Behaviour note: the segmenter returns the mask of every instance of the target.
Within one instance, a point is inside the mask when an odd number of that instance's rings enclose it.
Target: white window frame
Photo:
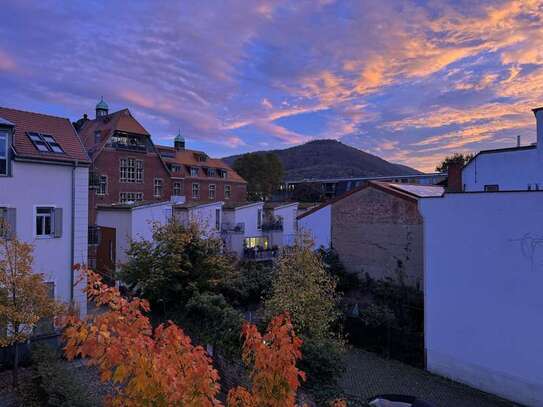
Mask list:
[[[182,189],[181,182],[174,182],[173,184],[172,193],[174,196],[178,196],[182,195]],[[178,185],[178,190],[177,188]]]
[[[100,175],[99,178],[98,187],[96,190],[96,195],[103,196],[108,194],[108,176],[106,175]]]
[[[138,159],[131,157],[128,157],[119,159],[119,164],[120,182],[125,183],[143,183],[144,177],[144,167],[143,160]]]
[[[36,239],[51,239],[55,238],[55,213],[56,205],[45,204],[43,205],[35,205],[33,213],[34,213],[33,224],[33,234]],[[50,217],[50,234],[44,234],[38,235],[37,231],[37,227],[38,209],[42,209],[42,208],[51,210]],[[44,223],[42,223],[42,227],[44,228]],[[39,215],[42,216],[44,215]]]
[[[198,167],[190,167],[190,173],[191,177],[197,177],[199,175],[199,171]]]
[[[142,202],[144,197],[144,196],[143,192],[128,192],[124,191],[119,193],[119,202],[121,203],[134,202]],[[133,199],[129,199],[131,194]],[[123,194],[125,197],[124,201],[123,199]]]
[[[163,193],[164,184],[164,180],[161,178],[157,178],[154,178],[153,192],[153,196],[156,198],[158,198],[162,197]]]
[[[192,199],[200,199],[200,184],[198,183],[192,183],[192,191],[191,189],[192,195]],[[196,195],[195,193],[196,191]]]
[[[208,189],[208,198],[211,199],[216,199],[216,185],[214,184],[209,184]]]
[[[5,135],[5,156],[0,156],[0,161],[5,161],[5,173],[0,173],[0,176],[7,176],[10,174],[9,167],[10,164],[9,159],[10,136],[10,132],[8,130],[0,129],[0,137]]]
[[[225,185],[224,188],[224,199],[227,200],[227,199],[231,199],[231,185]],[[228,194],[227,192],[228,190]]]

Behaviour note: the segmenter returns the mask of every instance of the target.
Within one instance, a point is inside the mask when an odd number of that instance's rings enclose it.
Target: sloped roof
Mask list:
[[[122,109],[122,110],[91,120],[84,121],[79,131],[80,136],[84,144],[88,151],[96,151],[104,144],[115,131],[120,131],[124,132],[149,136],[149,134],[145,128],[134,118],[128,109]],[[96,142],[95,134],[98,130],[100,133],[99,143]]]
[[[13,124],[15,130],[13,143],[13,147],[17,156],[43,160],[63,162],[71,162],[75,161],[88,162],[89,158],[79,137],[72,125],[69,119],[60,117],[19,110],[4,107],[0,107],[0,118]],[[51,135],[64,151],[64,154],[60,153],[44,152],[38,151],[27,135],[28,132],[33,132]]]
[[[246,181],[226,163],[219,159],[208,157],[206,153],[201,151],[186,149],[177,151],[175,148],[167,146],[157,145],[158,150],[165,162],[178,164],[192,167],[221,169],[226,170],[228,175],[224,181],[241,182],[246,183]],[[207,157],[205,161],[198,161],[197,156],[199,155],[204,155]],[[199,178],[209,180],[209,177],[190,177],[191,178]],[[187,175],[188,178],[190,174]]]
[[[445,190],[440,186],[426,186],[414,184],[403,184],[386,182],[370,181],[365,184],[351,190],[341,195],[323,203],[297,216],[297,219],[301,219],[314,213],[347,197],[364,189],[372,187],[394,195],[400,198],[412,201],[417,201],[421,198],[442,196]]]

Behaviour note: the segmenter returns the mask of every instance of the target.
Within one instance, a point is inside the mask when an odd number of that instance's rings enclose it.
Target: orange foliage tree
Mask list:
[[[245,338],[242,355],[245,363],[253,365],[251,373],[251,379],[252,387],[250,391],[242,387],[238,387],[230,391],[228,397],[228,405],[234,407],[279,407],[296,405],[296,395],[301,380],[305,379],[304,373],[296,368],[296,361],[301,358],[301,350],[302,340],[296,336],[288,314],[278,316],[272,320],[268,327],[268,331],[263,337],[254,325],[246,323],[243,328],[243,334]]]
[[[201,346],[194,346],[180,328],[171,322],[153,329],[149,320],[144,314],[150,310],[147,301],[136,298],[129,300],[122,297],[117,289],[103,284],[99,276],[90,270],[83,269],[87,276],[87,295],[100,306],[107,306],[110,310],[81,320],[75,316],[68,317],[64,335],[66,342],[65,353],[69,360],[82,355],[90,364],[98,367],[102,381],[111,381],[115,386],[115,395],[106,400],[110,406],[179,406],[188,407],[223,406],[216,398],[220,390],[218,373],[212,366],[210,358]],[[262,337],[254,325],[245,324],[243,330],[245,341],[243,351],[244,361],[253,366],[251,373],[251,390],[239,387],[229,392],[228,405],[232,407],[295,407],[296,393],[305,374],[296,368],[296,361],[301,358],[300,349],[302,342],[295,334],[289,316],[281,315],[272,320],[266,334]]]
[[[100,306],[108,306],[109,311],[80,320],[75,316],[69,316],[64,334],[66,341],[65,354],[70,360],[78,356],[87,358],[88,363],[98,367],[102,381],[110,380],[115,386],[115,395],[107,400],[109,405],[118,406],[141,406],[145,405],[160,406],[219,406],[220,402],[216,398],[220,388],[218,382],[218,372],[212,367],[210,358],[201,346],[194,346],[181,329],[171,322],[153,329],[149,319],[143,314],[150,310],[147,301],[136,298],[131,300],[124,299],[117,289],[103,284],[97,274],[89,270],[83,270],[87,276],[87,295]]]

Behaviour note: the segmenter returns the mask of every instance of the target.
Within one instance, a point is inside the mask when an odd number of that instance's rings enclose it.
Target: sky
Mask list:
[[[395,162],[431,172],[445,155],[514,146],[519,134],[524,145],[535,141],[535,120],[531,109],[543,104],[543,1],[492,0],[364,1],[305,0],[93,1],[3,0],[0,29],[0,105],[77,119],[85,112],[94,118],[94,106],[102,95],[113,112],[127,107],[159,144],[171,144],[179,129],[185,137],[189,148],[203,149],[215,157],[250,151],[292,147],[310,140],[332,138]]]

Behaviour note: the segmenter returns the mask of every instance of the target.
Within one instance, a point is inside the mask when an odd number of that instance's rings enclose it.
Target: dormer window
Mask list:
[[[196,167],[191,167],[190,169],[190,173],[192,177],[197,177],[198,175],[198,168]]]
[[[0,176],[4,175],[8,175],[9,144],[9,135],[7,131],[0,129]]]
[[[50,135],[31,132],[27,134],[29,138],[37,150],[41,152],[51,152],[64,154],[64,151],[60,145],[56,141],[54,137]]]
[[[215,177],[216,175],[216,169],[214,168],[208,168],[207,173],[208,176],[211,177]]]

